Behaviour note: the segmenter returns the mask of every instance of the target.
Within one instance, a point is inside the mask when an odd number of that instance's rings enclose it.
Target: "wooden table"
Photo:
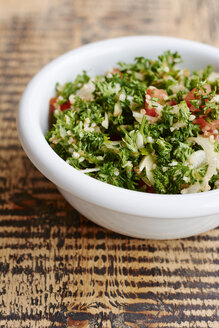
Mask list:
[[[219,1],[215,0],[201,1],[197,0],[138,0],[72,0],[54,1],[44,0],[0,0],[0,198],[0,327],[81,327],[99,328],[164,327],[219,328],[219,228],[195,237],[182,240],[164,241],[139,240],[122,236],[99,227],[86,219],[69,206],[51,183],[38,172],[25,155],[17,138],[15,117],[21,95],[29,79],[52,59],[65,52],[86,43],[115,36],[144,34],[177,36],[208,43],[219,47]]]

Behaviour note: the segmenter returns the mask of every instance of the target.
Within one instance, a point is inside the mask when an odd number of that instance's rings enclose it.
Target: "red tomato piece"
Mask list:
[[[145,95],[145,107],[146,115],[152,116],[154,117],[158,116],[157,112],[155,107],[150,107],[149,103],[147,98],[156,98],[158,99],[158,103],[161,104],[165,102],[166,99],[167,101],[168,96],[167,92],[165,90],[161,89],[160,89],[149,87]],[[147,97],[148,96],[150,97]]]
[[[201,110],[190,103],[191,100],[197,100],[201,98],[201,95],[207,95],[211,92],[211,88],[210,85],[207,84],[202,87],[205,89],[197,90],[197,88],[194,88],[186,95],[185,100],[188,106],[192,112],[199,111]],[[199,92],[198,93],[198,94],[195,93]]]
[[[173,106],[177,104],[177,102],[173,99],[172,99],[166,103],[168,104],[166,105]]]
[[[215,120],[209,123],[203,118],[205,117],[199,117],[192,122],[195,124],[199,125],[203,133],[204,131],[204,136],[208,137],[213,134],[218,134],[214,132],[219,128],[219,120]]]
[[[148,108],[145,108],[146,112],[146,116],[147,115],[154,117],[157,117],[158,115],[155,108],[150,108],[152,109]]]
[[[198,117],[200,118],[196,118],[193,122],[195,124],[200,125],[201,130],[202,129],[208,124],[204,118],[202,117]]]
[[[69,109],[71,105],[69,101],[67,101],[67,102],[61,105],[60,106],[60,110],[63,111]]]

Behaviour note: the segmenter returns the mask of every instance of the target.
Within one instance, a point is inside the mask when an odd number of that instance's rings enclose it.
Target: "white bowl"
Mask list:
[[[82,173],[70,166],[55,153],[46,141],[44,136],[48,128],[49,99],[54,96],[54,88],[57,81],[61,83],[72,80],[83,70],[87,70],[90,75],[104,74],[107,69],[116,65],[119,60],[130,62],[137,56],[144,56],[150,58],[155,58],[165,50],[177,51],[181,54],[184,61],[184,66],[191,70],[204,68],[208,64],[214,65],[216,71],[219,71],[219,49],[199,43],[175,38],[147,36],[135,36],[106,40],[87,45],[69,52],[54,60],[43,68],[29,83],[21,99],[17,121],[19,136],[23,147],[29,158],[42,173],[55,184],[67,201],[75,208],[85,216],[100,225],[122,234],[141,238],[166,239],[185,237],[200,233],[215,227],[219,224],[219,189],[203,193],[180,195],[168,195],[150,194],[127,190],[101,182]]]

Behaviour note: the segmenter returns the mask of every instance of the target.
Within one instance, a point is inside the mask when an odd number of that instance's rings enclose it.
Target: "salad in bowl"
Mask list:
[[[219,145],[218,141],[219,125],[219,74],[215,73],[210,65],[201,70],[191,72],[187,69],[179,67],[182,62],[180,55],[176,52],[165,51],[154,60],[143,57],[138,57],[131,63],[119,62],[118,66],[111,68],[103,75],[89,77],[85,71],[77,76],[75,80],[62,84],[56,83],[56,96],[50,99],[50,108],[53,124],[46,136],[47,141],[56,153],[69,164],[75,168],[99,180],[120,187],[132,190],[152,193],[167,194],[182,194],[203,192],[219,188]]]

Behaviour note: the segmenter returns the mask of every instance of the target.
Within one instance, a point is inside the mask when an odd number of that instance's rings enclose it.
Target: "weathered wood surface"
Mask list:
[[[0,327],[82,327],[129,328],[133,327],[186,328],[219,328],[219,228],[196,237],[174,241],[152,241],[127,238],[101,228],[82,217],[67,204],[53,185],[34,168],[22,150],[17,138],[15,118],[20,96],[30,78],[44,65],[57,56],[84,43],[106,38],[124,35],[145,34],[155,34],[177,36],[204,42],[219,46],[219,2],[215,0],[152,0],[148,1],[116,0],[80,0],[50,1],[0,0],[0,213]]]

